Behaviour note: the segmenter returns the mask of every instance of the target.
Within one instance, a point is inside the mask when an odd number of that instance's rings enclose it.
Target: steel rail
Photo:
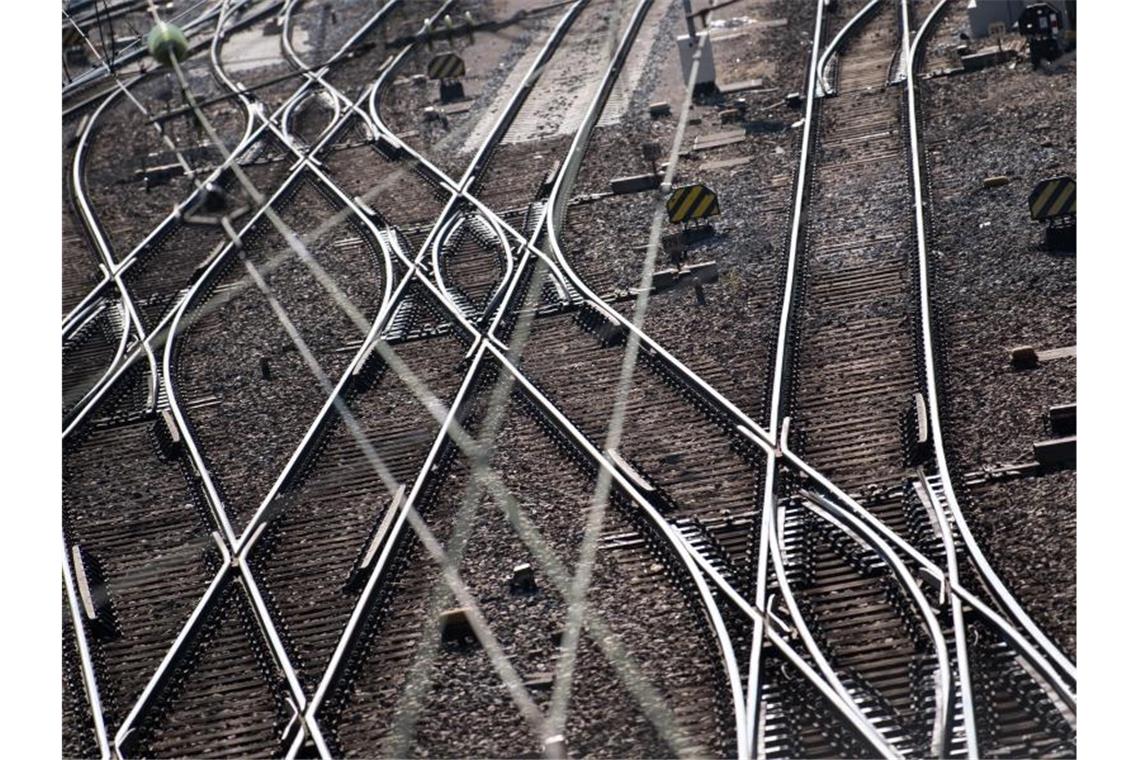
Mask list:
[[[477,341],[472,347],[474,354],[469,369],[419,474],[390,529],[388,537],[333,656],[311,705],[310,712],[315,715],[326,692],[341,667],[341,659],[356,634],[356,629],[373,593],[378,578],[385,572],[392,547],[401,535],[407,516],[455,424],[454,420],[475,379],[482,370],[482,361],[489,341],[473,331]],[[543,68],[584,6],[584,2],[577,2],[562,17],[507,106],[499,115],[493,128],[457,183],[441,183],[467,188],[484,172],[491,155],[532,90]],[[452,211],[460,195],[453,190],[452,198],[439,216],[426,244],[437,246],[439,238],[451,226]],[[459,323],[473,329],[443,288],[438,289],[429,281],[424,281],[426,288],[451,311]],[[525,268],[525,264],[520,263],[492,323],[493,327],[507,306]],[[377,127],[390,134],[380,118],[378,107],[378,94],[385,81],[381,77],[373,86],[371,96],[371,111]],[[623,55],[615,58],[614,65],[625,62]],[[402,56],[388,71],[392,73],[402,60]],[[327,752],[322,738],[317,745]],[[503,231],[490,220],[501,236]],[[421,274],[417,265],[410,270]],[[505,248],[508,257],[511,249]]]
[[[242,229],[238,236],[243,237],[260,218],[293,183],[300,180],[306,172],[311,173],[337,195],[348,211],[357,216],[359,222],[369,230],[385,254],[386,288],[390,288],[392,280],[391,259],[385,236],[381,235],[369,219],[308,157],[301,154],[294,145],[285,145],[300,157],[294,170],[262,208]],[[276,483],[241,536],[230,539],[235,551],[246,544],[250,533],[258,527],[258,517],[263,513],[312,443],[319,423],[323,423],[331,406],[335,403],[351,373],[366,356],[368,345],[367,340],[358,352],[357,360],[350,364],[337,386],[337,391],[326,400],[324,409],[305,436]],[[409,269],[395,295],[387,295],[375,324],[367,333],[374,336],[381,331],[394,311],[404,287],[412,276],[421,276],[418,265],[405,260]],[[196,294],[193,289],[186,297],[175,316],[171,329],[172,336],[167,339],[167,353],[171,351],[182,310],[189,307]],[[233,251],[230,244],[213,261],[210,267],[198,283],[205,283],[226,254]],[[329,141],[347,118],[347,113],[340,124],[326,131],[324,141],[312,150],[313,154],[319,152],[324,143]],[[170,397],[175,400],[175,390],[170,387],[172,376],[168,366],[165,376]],[[193,443],[193,437],[184,430],[188,443]],[[438,13],[443,13],[451,3],[446,3]],[[180,410],[173,410],[180,417]]]
[[[150,703],[156,691],[169,675],[169,671],[193,633],[203,622],[206,612],[215,599],[228,566],[220,569],[216,582],[209,587],[190,617],[128,717],[128,722],[122,726],[116,740],[116,752],[120,746],[119,738],[125,742],[131,731],[130,722],[134,721]],[[303,692],[266,607],[250,571],[240,554],[232,564],[239,572],[239,579],[248,598],[254,606],[260,628],[289,685],[293,702],[299,715],[304,712],[305,700]],[[227,534],[228,544],[222,547],[228,557],[230,545],[236,547],[230,526],[220,503],[210,500],[211,510],[215,519]],[[195,464],[204,481],[209,475],[208,470],[199,462]],[[176,396],[171,392],[172,411],[178,416]],[[220,256],[215,258],[210,268],[198,284],[215,268],[220,260]],[[384,12],[383,10],[366,24],[365,29],[370,28]],[[303,161],[292,177],[300,176],[304,167]],[[272,200],[262,207],[259,214],[271,207]],[[193,440],[187,436],[188,450],[193,449]],[[346,45],[351,44],[363,31],[356,34]],[[189,294],[182,304],[183,308],[189,301]],[[275,193],[274,198],[284,189],[284,185]],[[227,158],[227,162],[234,157],[232,152]],[[168,353],[172,342],[167,341]],[[171,389],[168,381],[166,388]]]
[[[81,321],[69,335],[65,336],[63,343],[63,350],[65,354],[68,344],[88,323],[101,316],[109,309],[118,308],[122,310],[122,318],[123,326],[111,361],[101,373],[99,379],[76,401],[68,406],[68,412],[82,405],[95,389],[107,381],[108,376],[114,372],[117,363],[126,352],[131,332],[131,322],[126,316],[126,308],[121,292],[119,299],[116,303],[106,299],[97,305],[85,319]]]
[[[1075,687],[1076,681],[1076,667],[1034,622],[993,569],[974,538],[956,497],[944,444],[937,392],[938,380],[935,363],[932,306],[926,233],[925,209],[928,203],[923,194],[922,148],[918,129],[916,84],[917,74],[916,60],[926,40],[926,32],[935,16],[947,6],[943,0],[926,20],[913,43],[907,50],[907,113],[910,137],[910,163],[913,186],[918,255],[921,315],[923,327],[923,351],[927,369],[926,384],[932,438],[939,477],[954,521],[972,562],[979,572],[988,591],[1005,613],[1017,621],[1036,644]],[[904,30],[910,28],[904,3]]]
[[[306,703],[305,694],[248,564],[244,553],[238,553],[235,560],[222,571],[232,567],[237,569],[238,581],[253,607],[259,628],[287,684],[291,700],[297,715],[303,715]],[[173,413],[183,433],[187,450],[203,482],[212,512],[227,534],[229,545],[237,548],[223,505],[214,490],[209,471],[202,461],[194,440],[185,424],[170,373],[171,351],[175,343],[178,321],[176,317],[172,324],[164,358],[164,378]],[[217,584],[211,584],[182,631],[188,634],[202,621],[209,606],[215,602],[221,587],[221,573]],[[154,676],[151,686],[158,688],[189,639],[189,635],[179,637]],[[148,705],[149,693],[144,692],[129,719],[135,720]],[[216,270],[223,258],[220,254],[213,262],[207,274]],[[271,213],[273,200],[269,200],[258,212]],[[130,732],[128,722],[119,730],[124,741]],[[180,308],[180,316],[192,299],[189,293]],[[240,240],[226,221],[224,226],[233,239]],[[273,196],[275,200],[291,183],[284,183]],[[176,68],[181,83],[185,88],[186,82],[181,70]],[[293,178],[300,176],[304,165],[303,160]],[[390,275],[387,280],[385,295],[390,295]],[[386,259],[387,273],[391,273],[390,259]],[[226,152],[225,146],[218,144],[219,149]],[[259,287],[265,287],[264,282],[259,281]]]
[[[829,65],[832,61],[834,53],[845,43],[847,36],[860,24],[866,21],[871,12],[882,0],[868,0],[865,6],[842,27],[820,57],[816,70],[816,87],[811,89],[819,96],[831,96],[835,94],[835,88],[831,85],[827,72]]]
[[[649,504],[635,487],[623,475],[615,480],[621,488],[655,523],[659,520],[662,527],[668,529],[678,545],[689,557],[717,586],[736,607],[758,623],[765,616],[742,598],[731,585],[698,550],[691,546],[678,531]],[[516,376],[517,382],[534,402],[540,405],[562,430],[573,437],[575,443],[581,448],[581,441],[591,450],[581,449],[594,460],[600,459],[611,471],[620,473],[605,455],[596,449],[580,431],[525,376],[503,352],[486,341],[490,351],[498,357],[502,366]],[[812,673],[807,673],[814,683],[833,704],[876,749],[888,757],[898,754],[858,709],[834,690],[830,684],[821,681]],[[769,626],[765,626],[765,635],[776,644],[780,636]],[[880,542],[878,551],[889,558],[894,553]],[[795,655],[792,662],[803,671],[809,667]],[[871,541],[878,541],[873,535]]]
[[[963,728],[969,760],[975,760],[979,755],[972,680],[970,674],[969,653],[961,596],[951,592],[950,599],[962,706]],[[918,138],[914,93],[917,79],[916,63],[925,47],[927,32],[947,7],[947,0],[940,0],[939,4],[929,12],[912,43],[909,33],[909,9],[904,1],[902,11],[904,35],[901,48],[907,51],[907,69],[908,113],[913,173],[918,169],[916,154]],[[934,514],[946,557],[946,576],[951,586],[960,586],[956,543],[940,501],[933,492],[927,479],[923,476],[920,480]],[[916,173],[914,177],[914,191],[920,274],[920,297],[925,307],[927,294],[922,288],[926,284],[925,243],[921,213],[923,202],[921,177]],[[927,311],[924,307],[923,333],[926,373],[928,381],[932,378],[936,370],[932,352],[925,350],[931,343],[932,324],[926,317]],[[937,407],[936,394],[932,390],[934,383],[928,382],[928,395],[932,406]],[[941,445],[940,433],[935,432],[936,447]]]
[[[337,106],[339,116],[339,106],[346,106],[358,114],[367,123],[368,119],[367,114],[359,107],[359,101],[354,101],[339,89],[326,81],[324,74],[328,71],[327,67],[314,71],[301,59],[292,42],[291,35],[294,18],[293,11],[300,0],[289,0],[284,12],[283,27],[281,42],[287,58],[306,78],[319,84],[330,94]],[[288,128],[288,115],[281,120],[282,127]],[[389,5],[403,2],[403,0],[388,0]],[[293,106],[299,105],[300,101],[296,101]]]
[[[115,757],[123,759],[130,745],[131,735],[144,712],[152,705],[160,690],[172,675],[178,659],[184,649],[204,624],[209,610],[215,602],[216,590],[226,582],[232,563],[232,556],[223,541],[216,541],[217,546],[222,553],[222,564],[215,574],[206,592],[199,601],[168,651],[134,704],[116,733],[113,742]]]
[[[62,564],[71,622],[81,666],[81,672],[96,739],[103,760],[110,758],[110,749],[97,680],[93,661],[87,641],[83,621],[83,614],[79,607],[68,548],[65,539],[62,543]]]
[[[974,700],[970,675],[969,656],[962,602],[960,595],[951,593],[950,598],[955,643],[962,703],[963,728],[967,747],[967,757],[971,760],[975,760],[979,755],[974,709]],[[957,548],[945,513],[925,477],[919,478],[928,500],[928,505],[933,515],[946,558],[946,577],[949,581],[948,585],[955,586],[960,584],[957,557]]]
[[[242,137],[236,146],[248,145],[253,132],[255,120],[253,103],[245,97],[245,93],[227,74],[220,55],[220,46],[230,32],[226,27],[228,18],[245,10],[245,4],[234,5],[227,14],[226,9],[231,0],[222,0],[222,8],[210,47],[211,68],[214,76],[222,85],[236,95],[244,105],[246,112],[246,127]],[[248,19],[240,19],[235,28],[240,29],[248,23],[253,23],[269,13],[282,3],[278,0]]]
[[[226,171],[232,171],[231,164],[259,139],[268,128],[268,124],[277,121],[293,101],[303,96],[312,86],[312,80],[306,79],[292,94],[267,117],[262,116],[263,122],[248,137],[247,141],[234,147],[230,157],[218,165],[204,180],[204,184],[218,181]],[[124,269],[172,225],[180,222],[182,215],[191,208],[196,199],[196,193],[191,193],[130,252],[109,274]],[[400,0],[391,0],[364,23],[322,66],[322,72],[357,44],[358,40],[379,24]],[[257,16],[240,20],[235,28],[240,28],[257,20]],[[71,318],[71,314],[63,320],[65,334]],[[137,84],[144,77],[138,77],[130,86]],[[238,5],[231,13],[241,9]],[[223,33],[233,33],[231,28]],[[227,76],[223,81],[229,81]]]
[[[936,563],[929,559],[863,507],[789,450],[785,444],[782,455],[792,464],[822,486],[827,496],[810,492],[804,492],[805,496],[820,505],[829,500],[830,508],[835,505],[849,513],[860,522],[872,529],[900,550],[919,566],[938,578],[943,576],[943,569]],[[951,584],[949,590],[977,611],[1025,656],[1057,692],[1070,708],[1075,708],[1075,698],[1061,675],[1023,635],[996,611],[963,586]]]
[[[241,584],[254,609],[260,628],[289,687],[291,701],[298,716],[304,714],[306,703],[305,695],[282,642],[278,635],[270,613],[260,592],[259,587],[246,560],[252,541],[245,542],[232,565],[237,568]],[[186,630],[190,630],[200,615],[204,615],[204,611],[217,595],[221,586],[217,584],[208,589],[203,599],[203,604],[198,608],[186,626]],[[171,377],[168,364],[165,377],[173,411],[180,416],[181,411],[177,404],[177,397],[171,383]],[[388,274],[385,301],[390,293],[391,274],[390,257],[385,256]],[[196,453],[192,437],[187,432],[186,443],[192,457]],[[219,502],[210,504],[217,512],[224,523],[225,520],[224,510]],[[303,174],[306,158],[302,157],[294,176],[299,176]],[[166,358],[168,362],[174,340],[168,340]],[[273,200],[261,207],[263,211],[271,209]],[[173,657],[163,663],[163,668],[169,668],[172,661]],[[187,639],[183,638],[176,642],[176,646],[184,644]],[[202,469],[203,479],[208,476],[208,470]],[[177,329],[177,320],[174,321],[172,331]],[[215,266],[221,260],[220,256],[214,261]],[[172,650],[171,655],[177,654],[177,650]],[[188,297],[183,306],[191,301]],[[280,188],[274,199],[281,193]],[[258,534],[264,524],[259,526]],[[156,679],[163,674],[157,673]],[[231,537],[231,545],[235,545]],[[233,228],[227,228],[231,233]]]
[[[316,700],[313,706],[312,704],[312,710],[316,711],[317,707]],[[481,353],[481,348],[480,350],[477,354],[477,361],[482,358],[478,355]],[[299,745],[294,744],[294,750],[298,749]],[[436,296],[438,300],[439,295],[438,293],[434,295]],[[538,230],[536,230],[536,238],[538,234]],[[488,340],[487,343],[489,344],[491,341]],[[429,459],[430,459],[434,458],[430,456]],[[515,369],[514,369],[513,371],[519,371]],[[408,503],[409,501],[413,499],[408,499]],[[501,313],[503,312],[498,312]]]
[[[765,447],[766,432],[713,389],[709,385],[707,389],[714,398],[719,398],[728,409],[730,414],[734,411],[750,434],[749,437],[768,452],[774,451],[774,447]],[[641,332],[628,323],[621,314],[611,309],[585,286],[563,259],[559,267],[590,300],[599,306],[601,311],[611,314],[617,321],[626,323],[628,330]],[[396,137],[384,126],[381,120],[377,123],[385,134],[385,140],[407,154],[413,156],[425,168],[443,178],[440,182],[447,184],[445,175]],[[519,239],[525,241],[524,237],[504,222],[492,211],[484,206],[476,199],[469,196],[464,189],[465,200],[479,208],[491,219],[502,225],[505,230]],[[672,359],[671,355],[642,333],[643,339],[651,350],[655,350],[667,359]],[[379,87],[379,82],[374,86],[371,110],[374,118],[379,120],[376,97]],[[679,363],[675,363],[687,377],[695,379],[698,384],[704,382]],[[548,239],[558,254],[556,235],[552,237],[548,234]],[[559,175],[564,176],[569,164],[564,162]],[[548,231],[555,216],[548,215],[547,219]],[[552,195],[554,206],[558,203],[557,197]],[[458,187],[465,188],[467,183],[460,183]]]
[[[817,0],[816,17],[807,90],[807,98],[790,229],[785,281],[775,355],[767,438],[758,435],[755,429],[749,429],[750,437],[766,452],[764,496],[762,500],[760,534],[757,556],[755,602],[759,609],[766,609],[767,578],[770,549],[769,545],[775,519],[777,460],[780,450],[779,427],[783,416],[784,400],[784,370],[789,351],[787,337],[795,286],[800,235],[805,224],[804,215],[816,120],[815,112],[819,54],[823,31],[824,0]],[[762,670],[763,627],[754,627],[749,658],[749,678],[748,711],[752,744],[749,757],[757,757],[759,753],[759,723],[761,715],[760,674]]]
[[[206,179],[206,183],[218,181],[224,172],[231,171],[241,155],[253,147],[274,120],[279,116],[293,99],[303,96],[312,84],[307,80],[267,119],[255,130],[246,144],[236,146],[228,158],[219,165]],[[196,193],[190,195],[164,220],[151,231],[120,264],[116,273],[126,268],[160,235],[173,225],[180,222],[182,214],[191,208],[196,199]],[[72,413],[66,418],[63,434],[64,439],[76,429],[88,411],[109,388],[112,383],[139,357],[135,354],[121,361],[113,376],[104,381],[102,385],[94,390],[82,407]],[[380,22],[391,8],[390,3],[372,16],[329,60],[335,60]],[[174,317],[175,309],[171,308],[144,342],[148,344],[163,334]],[[326,133],[326,140],[311,149],[311,154],[318,153],[334,130]],[[449,0],[445,5],[450,5],[455,0]]]
[[[931,736],[931,755],[935,757],[946,757],[950,751],[954,704],[953,695],[953,681],[945,639],[933,610],[911,573],[885,540],[859,519],[842,509],[834,509],[833,513],[852,530],[860,534],[870,545],[877,555],[889,565],[899,582],[914,601],[924,622],[935,650],[938,671],[935,686],[935,713]],[[800,618],[797,622],[797,628],[803,625],[801,632],[807,632],[807,627]],[[823,502],[833,507],[829,501]],[[795,603],[789,598],[790,605]]]
[[[179,326],[186,314],[207,291],[207,284],[215,280],[237,248],[231,243],[227,243],[181,301],[171,320],[163,358],[163,377],[173,416],[186,443],[187,452],[200,476],[208,497],[217,509],[229,544],[235,552],[252,526],[247,526],[240,540],[229,523],[224,507],[224,503],[217,491],[208,468],[198,449],[196,441],[181,409],[173,379],[172,367]],[[274,205],[312,168],[310,156],[315,155],[332,139],[337,130],[336,126],[326,129],[324,136],[306,157],[287,142],[286,147],[294,151],[300,157],[290,174],[260,208],[243,226],[237,237],[241,239],[265,216],[275,216]],[[393,7],[394,3],[390,2],[379,11],[343,46],[342,50],[353,44],[359,36],[369,29]],[[347,208],[367,225],[367,219],[354,204]],[[449,8],[454,0],[447,0],[437,13],[437,17]],[[292,235],[284,235],[288,243],[293,246]],[[342,123],[350,116],[347,111],[341,118]],[[267,121],[266,128],[271,128]]]
[[[278,659],[286,663],[285,670],[289,673],[287,656],[268,618],[268,614],[258,588],[249,572],[248,568],[241,559],[249,550],[264,524],[253,521],[239,540],[235,541],[232,530],[225,517],[224,508],[216,494],[207,468],[196,463],[196,467],[200,467],[199,472],[213,502],[220,511],[219,515],[227,532],[230,543],[236,550],[240,547],[242,552],[239,556],[239,566],[246,581],[244,585],[261,618],[262,627],[270,641],[272,647],[278,655]],[[172,375],[170,365],[178,324],[187,308],[194,300],[195,292],[219,266],[226,254],[224,250],[212,263],[210,269],[183,301],[171,327],[172,337],[167,341],[164,359],[164,378],[171,403],[171,409],[185,437],[188,451],[193,459],[200,459],[194,439],[187,427],[177,400],[177,393],[172,384]],[[316,429],[315,424],[305,437],[301,447],[295,453],[293,462],[299,461],[305,452],[304,446],[313,439],[312,435]],[[300,175],[304,169],[309,168],[323,176],[315,167],[305,167],[310,160],[307,156],[301,156],[292,179]],[[366,225],[380,238],[379,234],[364,215],[342,195],[342,200],[348,203]],[[294,689],[295,702],[300,705],[299,713],[304,711],[304,697],[297,684]],[[261,209],[270,209],[275,201],[290,183],[287,181]],[[257,216],[249,221],[243,229],[241,235],[245,234],[260,216],[261,211]],[[333,393],[326,405],[326,409],[334,402],[339,400],[339,393]],[[272,493],[259,510],[259,514],[263,513],[273,495]],[[350,366],[341,382],[350,377],[355,363]],[[409,274],[414,272],[419,274],[418,266],[409,266]],[[278,484],[283,483],[289,468],[279,477]],[[335,190],[340,191],[326,177],[325,181]],[[361,355],[367,348],[367,341],[361,347]],[[335,128],[331,127],[327,133],[330,137]],[[439,12],[446,10],[447,4]],[[290,679],[292,686],[295,679]],[[252,533],[253,540],[249,540]]]
[[[858,724],[865,728],[865,732],[873,733],[881,746],[886,745],[884,756],[899,758],[904,757],[904,750],[897,747],[885,736],[859,706],[848,688],[844,685],[811,633],[793,593],[786,574],[782,545],[784,509],[777,506],[775,519],[770,521],[768,543],[775,547],[771,554],[771,562],[778,585],[792,619],[793,625],[816,667],[831,688],[857,718]]]
[[[105,76],[114,76],[110,65],[104,61],[103,67],[94,67],[74,79],[62,88],[62,97],[67,97],[92,82],[101,80]],[[194,32],[198,26],[203,25],[219,10],[214,6],[184,26],[184,32]],[[145,47],[138,50],[119,56],[116,61],[116,70],[148,53]],[[78,25],[69,15],[66,9],[63,9],[64,15],[68,17],[72,24],[78,29]]]
[[[374,126],[380,133],[378,141],[386,145],[391,150],[408,157],[440,187],[477,211],[498,230],[501,235],[511,238],[524,247],[527,253],[532,254],[547,262],[559,288],[564,294],[569,294],[570,288],[558,266],[543,250],[535,247],[535,235],[529,239],[507,222],[495,211],[469,192],[470,180],[457,181],[453,179],[399,138],[384,124],[374,103],[381,83],[378,79],[370,96],[372,103],[370,111]]]
[[[106,267],[102,262],[95,262],[102,279],[92,287],[74,307],[63,316],[63,323],[61,333],[63,341],[67,339],[70,334],[74,332],[78,325],[84,321],[91,310],[98,308],[100,301],[103,297],[103,291],[114,284],[114,279],[108,275]],[[94,252],[88,251],[89,254],[95,255]]]
[[[117,270],[114,255],[97,216],[91,206],[86,193],[85,172],[88,142],[94,127],[106,107],[126,90],[117,89],[99,107],[92,115],[77,145],[72,164],[72,196],[89,237],[99,252],[111,280],[119,291],[123,314],[123,336],[111,363],[95,386],[88,390],[73,408],[83,407],[121,360],[127,346],[126,335],[132,331],[137,335],[140,347],[144,351],[151,370],[151,380],[148,384],[149,404],[156,398],[155,374],[156,362],[153,353],[145,343],[146,332],[128,288],[122,278],[122,270]]]
[[[802,234],[806,228],[806,207],[817,124],[814,103],[819,94],[817,77],[821,74],[821,64],[818,58],[823,9],[821,1],[817,6],[817,27],[807,90],[813,94],[808,100],[787,257],[784,294],[778,331],[770,417],[770,435],[775,438],[782,423],[787,394],[785,374],[790,355],[790,326],[800,268],[798,263]],[[876,536],[875,545],[917,607],[935,649],[938,671],[936,683],[934,724],[931,737],[933,754],[940,755],[948,751],[953,721],[952,678],[946,644],[936,617],[913,577],[898,557]],[[756,595],[758,606],[764,608],[769,551],[766,542],[777,541],[771,559],[777,566],[777,579],[782,576],[782,554],[781,535],[774,525],[778,471],[774,457],[769,457],[765,481],[765,490],[761,521],[761,545],[758,558]],[[781,590],[797,628],[818,666],[826,672],[832,672],[801,615],[788,585],[780,582]],[[758,674],[760,663],[760,635],[754,630],[751,659],[752,673]],[[754,724],[759,720],[759,693],[753,697],[751,718]],[[854,25],[849,22],[832,43],[833,48]],[[855,18],[862,18],[875,4],[870,2]],[[786,436],[781,436],[782,450],[787,448]]]
[[[489,349],[499,360],[501,365],[515,376],[515,381],[531,400],[542,407],[546,415],[554,419],[563,432],[570,436],[575,445],[595,462],[597,467],[609,476],[649,519],[653,527],[664,536],[696,585],[703,609],[711,624],[724,662],[735,716],[737,757],[746,758],[748,738],[743,690],[734,648],[718,606],[699,567],[674,528],[645,498],[618,467],[602,452],[540,391],[530,382],[528,378],[493,345]]]

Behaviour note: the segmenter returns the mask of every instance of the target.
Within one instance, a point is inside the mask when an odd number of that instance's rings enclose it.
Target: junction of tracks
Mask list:
[[[1076,751],[1075,582],[1075,254],[1065,242],[1075,223],[1075,36],[1057,36],[1053,49],[1001,22],[977,36],[965,0],[692,0],[421,0],[100,2],[65,2],[63,112],[63,735],[65,756],[910,757],[1073,756]]]

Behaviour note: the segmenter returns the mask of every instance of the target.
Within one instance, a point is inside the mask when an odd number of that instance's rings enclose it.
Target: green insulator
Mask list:
[[[153,58],[163,65],[170,66],[174,60],[181,61],[185,58],[188,50],[188,42],[182,30],[175,25],[160,21],[150,32],[148,36],[148,49]]]

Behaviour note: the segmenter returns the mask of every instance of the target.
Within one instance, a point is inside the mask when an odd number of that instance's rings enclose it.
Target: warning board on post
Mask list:
[[[1076,181],[1067,175],[1047,179],[1037,184],[1029,196],[1028,201],[1031,218],[1036,221],[1076,215]]]
[[[677,224],[696,221],[721,214],[716,193],[704,185],[698,183],[679,187],[673,191],[666,204],[666,208],[670,222]]]
[[[429,62],[427,71],[428,77],[435,80],[454,79],[465,75],[465,62],[455,53],[448,52],[435,55]]]

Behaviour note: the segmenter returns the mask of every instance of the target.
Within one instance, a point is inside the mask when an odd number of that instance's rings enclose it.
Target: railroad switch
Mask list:
[[[515,592],[532,592],[537,591],[537,587],[534,569],[529,563],[522,563],[514,567],[510,584],[511,590]]]
[[[925,566],[920,566],[918,570],[918,576],[924,588],[932,592],[934,598],[931,600],[936,608],[940,609],[944,608],[948,600],[947,583],[946,578],[941,574],[936,574]]]
[[[610,191],[615,195],[641,192],[658,188],[661,183],[661,176],[655,171],[651,173],[613,178],[610,182]]]
[[[447,609],[441,613],[439,620],[441,639],[443,643],[453,643],[466,644],[477,640],[469,616],[471,611],[465,607]]]
[[[661,270],[654,273],[652,283],[653,294],[659,294],[680,287],[692,284],[699,303],[705,304],[704,285],[714,283],[720,278],[716,261],[687,265],[683,264],[672,269]]]
[[[580,326],[595,336],[604,347],[611,348],[622,344],[625,338],[625,334],[621,324],[614,317],[607,313],[599,310],[591,304],[583,304],[577,315],[576,320]]]
[[[167,184],[174,178],[183,174],[183,169],[180,163],[173,163],[148,167],[135,171],[135,177],[143,181],[145,191],[149,192],[152,188]]]

